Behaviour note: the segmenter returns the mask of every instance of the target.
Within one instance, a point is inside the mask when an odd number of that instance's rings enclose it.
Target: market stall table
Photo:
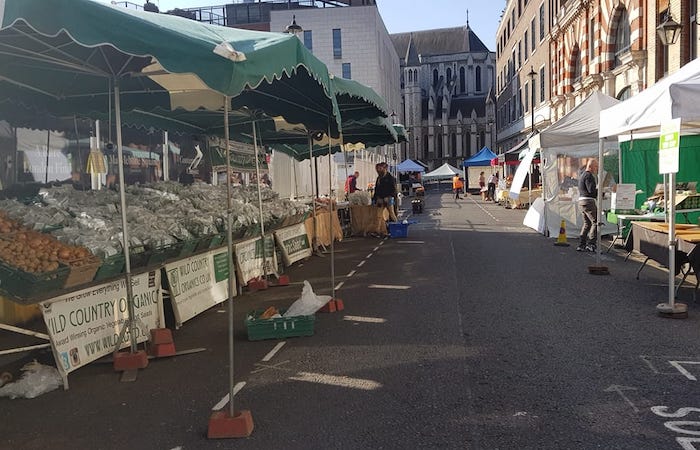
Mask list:
[[[653,259],[659,263],[668,266],[669,253],[668,248],[668,224],[641,222],[632,221],[632,229],[633,249],[647,257],[637,272],[637,278],[649,259]],[[683,273],[683,278],[676,288],[676,293],[688,276],[692,274],[696,276],[700,271],[700,225],[676,224],[677,243],[676,252],[676,274],[680,273],[682,265],[687,264],[691,267]],[[697,279],[693,293],[694,299],[700,283]]]
[[[609,222],[613,223],[617,222],[618,226],[618,233],[613,239],[605,252],[609,252],[617,240],[623,240],[623,247],[629,251],[625,259],[626,260],[632,252],[630,245],[631,228],[630,222],[634,221],[659,222],[663,222],[667,219],[664,212],[657,213],[635,214],[617,214],[610,211],[607,216]],[[624,224],[628,220],[630,223]]]

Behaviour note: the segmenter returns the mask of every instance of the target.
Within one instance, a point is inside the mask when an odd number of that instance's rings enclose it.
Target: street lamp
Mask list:
[[[663,46],[667,46],[675,44],[679,36],[680,30],[683,26],[676,21],[674,21],[669,11],[665,15],[664,21],[656,28],[658,37],[661,42]]]
[[[297,24],[295,19],[295,15],[293,15],[293,21],[286,27],[284,32],[288,34],[291,34],[298,37],[302,32],[303,34],[303,28],[299,25]]]
[[[535,119],[534,115],[535,97],[534,81],[537,74],[534,70],[534,66],[531,66],[531,71],[527,74],[530,78],[531,82],[531,106],[530,104],[532,121],[531,122],[531,132],[534,133],[535,129]]]

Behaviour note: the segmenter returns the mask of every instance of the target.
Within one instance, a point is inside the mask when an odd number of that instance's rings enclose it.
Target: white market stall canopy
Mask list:
[[[600,138],[609,137],[627,133],[632,131],[658,133],[660,124],[675,118],[681,118],[683,128],[700,128],[700,63],[700,59],[695,59],[676,72],[658,82],[649,88],[621,103],[602,111],[600,115]]]
[[[423,179],[433,180],[438,179],[446,179],[454,177],[454,175],[461,175],[462,173],[460,170],[454,167],[447,163],[446,163],[441,166],[433,171],[428,173],[423,176]]]

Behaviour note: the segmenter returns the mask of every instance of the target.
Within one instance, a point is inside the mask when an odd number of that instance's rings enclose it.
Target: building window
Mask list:
[[[626,8],[620,8],[617,21],[616,20],[615,37],[615,55],[614,68],[621,64],[620,56],[630,50],[630,36],[631,32],[629,18]]]
[[[303,33],[303,38],[305,47],[310,51],[313,51],[313,40],[312,31],[310,30],[304,30]]]
[[[408,72],[408,79],[409,83],[412,83],[413,81],[413,72],[414,71],[410,70]]]
[[[616,97],[618,100],[623,101],[629,99],[631,96],[631,90],[630,86],[627,86],[620,91]]]
[[[534,109],[536,105],[535,101],[537,97],[537,86],[534,82],[531,84],[532,94],[531,92],[532,104],[529,106]]]
[[[341,29],[332,29],[333,47],[333,53],[334,59],[342,59],[342,40]]]
[[[449,86],[451,82],[452,78],[452,72],[451,68],[448,67],[446,70],[446,84]]]
[[[589,26],[588,54],[588,58],[589,64],[593,63],[595,55],[594,50],[595,52],[595,46],[596,42],[595,35],[595,20],[591,19]]]
[[[466,92],[466,83],[465,68],[461,66],[460,71],[460,90],[461,94]]]
[[[576,46],[572,54],[571,61],[572,76],[573,78],[572,82],[575,83],[580,82],[582,77],[582,67],[579,48]]]
[[[518,89],[518,96],[517,100],[518,108],[517,114],[518,112],[518,118],[522,117],[523,115],[522,93],[522,88]]]
[[[433,85],[436,89],[438,84],[439,78],[438,70],[434,68],[433,73]]]
[[[517,57],[518,63],[518,67],[519,69],[522,65],[522,58],[521,47],[521,43],[522,42],[518,41],[517,46],[517,53],[518,59]]]
[[[543,103],[545,100],[545,71],[544,67],[541,67],[539,72],[540,84],[540,103]]]
[[[343,63],[342,66],[342,77],[345,79],[350,79],[352,78],[351,73],[351,63]]]
[[[524,85],[524,111],[529,111],[529,85],[530,84],[526,83]]]
[[[423,138],[423,156],[428,155],[429,151],[429,139],[428,135],[425,135]]]
[[[482,90],[481,77],[481,67],[477,66],[475,70],[475,89],[478,93]]]
[[[524,60],[527,61],[529,55],[528,38],[528,33],[527,29],[524,33],[524,37],[523,41],[524,49],[523,54],[524,52]]]
[[[452,158],[456,158],[457,156],[457,137],[455,133],[451,133],[451,154]]]
[[[689,18],[690,24],[688,28],[689,30],[688,36],[689,42],[689,60],[694,60],[697,56],[697,42],[698,38],[696,21],[697,19],[697,1],[689,1]]]
[[[540,33],[539,38],[540,36],[540,41],[544,40],[545,34],[545,25],[544,6],[544,2],[541,6],[540,4],[539,13],[539,21]]]
[[[533,54],[536,48],[536,30],[535,19],[533,18],[531,22],[530,32],[531,36],[531,45]]]
[[[438,158],[442,158],[443,156],[443,143],[442,134],[437,134],[436,137],[436,145],[437,153],[436,157]]]

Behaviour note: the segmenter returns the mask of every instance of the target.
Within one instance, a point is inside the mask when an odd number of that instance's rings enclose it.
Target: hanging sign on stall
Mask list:
[[[236,244],[234,250],[235,261],[238,274],[243,283],[264,275],[277,275],[277,261],[273,236],[265,236],[264,254],[263,251],[263,241],[261,237],[241,242]]]
[[[297,261],[310,257],[312,253],[312,251],[304,223],[302,223],[281,229],[274,232],[275,238],[280,248],[284,264],[288,267]]]
[[[171,296],[173,309],[178,328],[185,322],[211,307],[224,301],[228,298],[228,281],[229,273],[227,251],[216,250],[164,265]],[[234,290],[234,296],[238,293]]]
[[[128,316],[125,278],[119,280],[85,289],[42,302],[42,312],[50,337],[59,370],[65,374],[113,352],[120,332]],[[163,327],[165,323],[163,314],[160,270],[132,276],[134,306],[137,319],[134,330],[138,342],[148,341],[150,329]],[[129,345],[130,337],[127,331],[122,348]]]
[[[661,125],[659,141],[659,173],[664,174],[677,173],[679,170],[679,157],[680,135],[681,119],[677,118],[665,123]]]

